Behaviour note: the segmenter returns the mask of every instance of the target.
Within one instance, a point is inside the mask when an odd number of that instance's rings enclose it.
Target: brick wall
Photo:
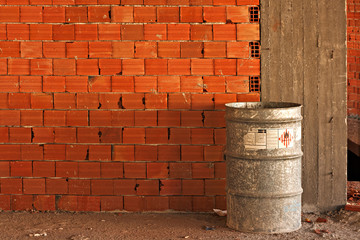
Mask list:
[[[360,117],[360,0],[347,0],[347,4],[348,30],[348,84],[348,115]]]
[[[24,210],[28,209],[45,210],[93,211],[127,210],[132,211],[174,210],[185,211],[210,211],[213,207],[225,209],[225,163],[223,157],[225,138],[224,103],[238,101],[259,101],[260,82],[258,0],[120,0],[38,0],[0,0],[0,209]]]

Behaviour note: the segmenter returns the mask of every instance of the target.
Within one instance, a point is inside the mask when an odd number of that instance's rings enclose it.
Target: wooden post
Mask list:
[[[294,102],[303,104],[303,153],[303,208],[304,212],[333,210],[346,205],[346,157],[347,153],[346,96],[346,4],[345,0],[261,0],[261,81],[262,101],[271,101]]]

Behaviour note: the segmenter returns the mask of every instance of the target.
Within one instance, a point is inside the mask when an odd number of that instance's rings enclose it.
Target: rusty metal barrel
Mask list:
[[[265,233],[283,233],[298,230],[301,226],[301,196],[302,192],[301,181],[301,161],[302,157],[301,144],[301,105],[293,103],[281,103],[239,102],[226,104],[226,135],[227,139],[226,148],[227,182],[227,223],[228,227],[244,232]]]

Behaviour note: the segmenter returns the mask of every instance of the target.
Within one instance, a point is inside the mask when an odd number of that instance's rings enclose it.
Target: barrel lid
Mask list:
[[[300,104],[288,102],[231,102],[233,103],[228,103],[224,105],[229,108],[243,109],[247,109],[251,110],[256,109],[256,110],[267,109],[289,108],[295,108],[302,107],[302,105]]]

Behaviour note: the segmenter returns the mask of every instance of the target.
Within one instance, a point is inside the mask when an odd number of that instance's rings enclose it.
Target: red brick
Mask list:
[[[30,73],[30,60],[28,59],[8,59],[8,74],[11,75],[29,75]]]
[[[20,91],[23,92],[42,92],[42,80],[41,76],[21,76],[20,79]]]
[[[91,22],[110,22],[111,20],[109,14],[110,16],[110,10],[111,10],[109,6],[89,6],[88,9],[88,21]]]
[[[134,92],[134,77],[130,76],[114,76],[110,79],[112,79],[112,92]]]
[[[61,198],[57,200],[57,210],[72,211],[77,211],[78,207],[77,206],[77,196],[61,196]]]
[[[66,7],[65,12],[65,21],[68,23],[85,23],[88,21],[87,16],[87,7]]]
[[[156,126],[157,124],[157,112],[155,111],[135,111],[135,126]]]
[[[165,0],[144,0],[144,5],[166,5],[167,1]]]
[[[76,64],[75,59],[54,59],[53,62],[53,67],[54,75],[76,75]]]
[[[66,45],[66,54],[67,58],[88,58],[88,48],[89,43],[87,42],[67,42]]]
[[[189,163],[169,163],[169,174],[170,178],[191,178],[192,175],[191,170],[191,164]]]
[[[66,125],[69,126],[88,126],[88,112],[86,111],[67,111],[66,114]]]
[[[21,194],[22,192],[22,179],[20,178],[2,178],[1,180],[0,178],[1,188],[1,193],[4,194]]]
[[[32,162],[14,161],[15,162],[10,162],[10,173],[12,177],[31,177],[32,175]]]
[[[210,110],[214,109],[214,96],[211,94],[195,94],[191,95],[191,109],[196,110]]]
[[[148,93],[146,94],[145,95],[145,105],[146,109],[167,109],[167,94],[163,93],[151,94],[153,93]]]
[[[10,138],[10,142],[15,143],[30,143],[31,141],[31,129],[29,128],[10,128],[9,130]]]
[[[147,145],[136,145],[135,148],[135,161],[157,161],[157,146]]]
[[[88,146],[86,145],[66,145],[66,160],[89,160],[88,151]]]
[[[224,162],[216,162],[215,164],[214,162],[215,174],[215,178],[226,178],[226,163]]]
[[[78,24],[80,25],[75,25],[75,40],[97,40],[98,36],[97,35],[97,25],[95,24]]]
[[[45,179],[23,179],[23,190],[24,194],[45,194]]]
[[[43,146],[41,145],[21,145],[21,160],[43,160]]]
[[[180,43],[178,42],[158,42],[158,57],[165,57],[163,58],[172,57],[180,57]],[[170,72],[169,73],[170,75]]]
[[[128,211],[132,211],[137,212],[144,211],[145,207],[145,202],[144,197],[140,196],[125,196],[124,199],[124,210]]]
[[[67,194],[68,192],[68,183],[66,179],[46,179],[46,193],[49,194]]]
[[[164,211],[169,209],[169,198],[167,197],[153,196],[151,197],[145,197],[145,211]]]
[[[112,42],[113,52],[113,57],[116,58],[133,58],[134,56],[134,42]]]
[[[97,0],[75,0],[75,4],[78,5],[95,5],[97,4]]]
[[[216,59],[214,60],[215,66],[215,75],[236,75],[236,59]]]
[[[111,125],[114,126],[134,126],[134,112],[132,111],[112,111],[112,120]]]
[[[61,7],[57,6],[55,7],[44,7],[43,10],[43,22],[48,23],[60,23],[65,22],[65,7]]]
[[[182,194],[186,196],[187,195],[203,195],[204,193],[204,180],[182,180]]]
[[[112,22],[123,23],[130,23],[134,21],[133,11],[134,12],[133,7],[125,6],[112,6],[111,11],[111,20]]]
[[[77,142],[80,143],[98,143],[100,142],[99,129],[100,128],[77,128]]]
[[[8,93],[0,93],[0,108],[5,109],[9,108],[8,107]],[[0,84],[1,86],[1,82]]]
[[[109,111],[90,111],[90,126],[110,126],[111,124],[111,112]]]
[[[81,93],[77,94],[77,108],[80,109],[98,109],[99,105],[99,95],[94,93]]]
[[[172,93],[174,94],[169,94],[169,109],[190,109],[191,103],[191,95],[186,93]]]
[[[180,86],[181,88],[181,92],[203,92],[203,80],[201,76],[181,76],[181,82]]]
[[[179,7],[158,7],[157,10],[157,22],[179,22]]]
[[[190,75],[190,59],[169,59],[168,62],[168,74],[173,75]]]
[[[63,42],[43,42],[43,53],[44,57],[49,58],[64,58],[65,56],[65,43]]]
[[[3,161],[1,162],[0,163],[0,177],[9,177],[10,175],[10,163],[7,161]],[[1,179],[0,181],[1,183]]]
[[[260,33],[259,24],[237,24],[237,40],[260,40]]]
[[[215,201],[214,197],[202,196],[196,196],[198,197],[193,197],[193,211],[198,212],[212,212],[215,206]]]
[[[167,0],[167,5],[189,5],[189,0]]]
[[[100,197],[92,196],[78,196],[78,204],[77,202],[78,211],[100,211]]]
[[[226,57],[226,43],[224,42],[205,42],[204,45],[204,57],[207,58],[213,58]]]
[[[244,93],[249,92],[249,80],[247,76],[240,76],[232,77],[228,76],[230,77],[226,77],[226,90],[227,92],[240,93]]]
[[[185,111],[181,112],[181,126],[191,127],[202,126],[203,126],[203,112],[201,111]]]
[[[42,43],[40,42],[21,42],[21,57],[24,58],[41,58],[42,56]]]
[[[168,40],[190,40],[190,25],[188,24],[168,24]]]
[[[123,197],[121,196],[102,196],[101,199],[101,211],[118,211],[123,210]]]
[[[30,108],[30,96],[32,96],[28,93],[9,93],[8,98],[8,105],[10,109],[17,109],[26,108]]]
[[[0,75],[7,75],[7,67],[8,69],[7,63],[7,59],[0,59]]]
[[[138,5],[143,4],[143,0],[121,0],[121,4],[126,5]]]
[[[41,93],[37,93],[35,94],[31,94],[31,108],[34,109],[52,109],[53,107],[53,95],[51,94]]]
[[[212,129],[204,128],[193,128],[195,129],[191,129],[191,140],[192,144],[213,144],[213,131]]]
[[[54,128],[55,136],[55,143],[61,143],[76,142],[76,128],[71,128],[65,127],[67,128]]]
[[[190,5],[212,5],[213,1],[214,0],[190,0]]]
[[[110,58],[112,55],[112,47],[111,42],[90,42],[89,45],[89,58]]]
[[[65,90],[65,77],[61,76],[44,76],[43,79],[43,91],[46,92],[64,92]]]
[[[0,39],[2,40],[6,40],[7,39],[6,34],[6,24],[0,24]]]
[[[13,195],[15,196],[11,196],[11,210],[18,211],[28,211],[33,209],[33,196],[31,195]]]
[[[135,92],[155,92],[157,89],[157,77],[155,76],[143,76],[139,77],[136,77],[134,78]]]
[[[146,178],[146,163],[124,163],[124,177],[127,178]]]
[[[221,180],[215,179],[217,180],[212,179],[208,179],[206,180],[205,181],[205,195],[224,195],[226,194],[225,189],[226,185],[226,181],[225,180]]]
[[[90,180],[82,179],[70,179],[69,178],[68,183],[69,194],[84,195],[90,195],[91,191]]]
[[[147,163],[147,178],[168,178],[169,174],[169,168],[168,163]]]
[[[191,40],[212,40],[213,35],[212,30],[212,26],[210,25],[192,25],[191,28]]]
[[[166,24],[147,24],[149,25],[144,25],[144,39],[147,40],[166,40],[167,36],[167,31]]]
[[[157,56],[157,46],[156,42],[136,42],[135,45],[135,57],[138,58],[156,58]]]
[[[0,125],[20,125],[20,111],[18,110],[4,110],[0,111]]]
[[[204,159],[204,147],[202,146],[197,146],[191,145],[187,146],[183,145],[185,146],[181,146],[181,160],[184,161],[203,161]]]
[[[156,8],[154,7],[134,7],[134,22],[145,23],[152,22],[156,22]]]
[[[123,94],[122,97],[122,104],[124,109],[143,109],[145,108],[144,104],[145,102],[145,98],[144,94]]]
[[[137,185],[137,194],[140,195],[159,195],[159,180],[138,180],[136,181]]]
[[[101,143],[121,143],[122,141],[122,129],[120,128],[100,128],[101,135],[100,140]]]
[[[179,92],[180,90],[180,77],[178,76],[158,76],[158,92]],[[172,60],[171,58],[169,61]]]
[[[53,60],[51,59],[32,59],[30,60],[31,66],[31,75],[52,75],[53,73]],[[59,72],[55,72],[56,75]],[[56,60],[55,58],[54,61]],[[55,70],[57,70],[56,68]]]
[[[52,40],[52,25],[48,24],[31,24],[30,27],[30,40]]]
[[[236,40],[237,37],[236,32],[236,26],[233,24],[225,24],[219,25],[221,24],[215,24],[217,25],[213,25],[213,28],[214,40]]]
[[[160,180],[160,195],[181,195],[181,180]]]
[[[0,9],[0,22],[19,22],[20,15],[19,12],[19,7],[11,6],[1,6]]]
[[[214,167],[213,163],[192,163],[192,176],[194,179],[199,178],[214,178]],[[207,193],[206,195],[208,195]]]
[[[45,145],[44,148],[44,160],[64,160],[65,158],[65,145]]]
[[[29,40],[30,36],[29,24],[8,24],[7,27],[7,39],[10,40]]]
[[[96,76],[94,77],[88,77],[88,88],[89,92],[111,92],[111,78],[108,76]]]
[[[134,146],[132,145],[115,145],[114,147],[113,145],[112,160],[115,161],[134,161],[135,155],[134,150]]]
[[[133,143],[145,143],[145,129],[143,128],[124,128],[123,133],[123,143],[128,143],[126,144]]]
[[[99,63],[100,73],[102,75],[118,75],[122,73],[121,64],[122,60],[120,59],[99,59]]]
[[[237,62],[237,75],[260,75],[260,59],[238,59]]]
[[[204,78],[203,76],[204,92],[225,92],[225,78],[220,76],[205,76]]]
[[[146,143],[149,144],[167,144],[168,142],[168,129],[166,128],[146,128]]]
[[[98,162],[79,162],[78,168],[79,166],[79,172],[78,176],[81,178],[100,178],[100,163]]]
[[[226,8],[224,7],[204,7],[203,9],[204,21],[207,22],[220,22],[225,23],[227,19],[226,18]]]
[[[121,72],[125,75],[144,75],[145,72],[144,59],[123,59],[122,62],[123,71]]]
[[[203,22],[203,11],[202,7],[181,7],[180,10],[180,18],[181,22]]]
[[[164,161],[168,162],[173,161],[180,161],[180,146],[172,145],[159,145],[158,148],[158,161]]]
[[[2,50],[0,53],[0,57],[20,57],[20,42],[14,42],[10,41],[12,42],[0,42],[0,47]]]
[[[55,205],[55,196],[43,195],[39,195],[41,196],[35,196],[34,199],[34,208],[39,211],[54,211],[56,210]]]
[[[100,171],[101,169],[101,177],[104,178],[122,178],[123,176],[123,163],[113,162],[103,162],[102,161]]]
[[[65,126],[65,120],[66,112],[64,111],[53,111],[47,110],[45,111],[44,112],[44,125],[49,126]]]
[[[96,161],[110,161],[111,159],[111,146],[109,145],[90,145],[89,148],[89,160]]]
[[[119,40],[121,39],[120,30],[120,26],[122,25],[116,24],[98,24],[98,36],[99,40]]]
[[[33,164],[33,176],[36,177],[55,177],[55,162],[44,162],[34,161]]]
[[[240,102],[259,102],[260,100],[260,94],[258,93],[251,93],[247,94],[237,94],[237,101]]]
[[[121,36],[122,40],[144,40],[144,32],[143,25],[122,25],[121,28]]]
[[[226,11],[227,15],[227,20],[229,20],[234,23],[240,23],[249,22],[249,10],[248,6],[238,6],[236,7],[227,7]]]
[[[203,43],[199,42],[181,42],[181,57],[184,58],[199,58],[203,57]]]
[[[136,193],[135,189],[136,185],[136,180],[134,179],[115,179],[114,182],[114,194],[117,195],[135,195]]]
[[[77,75],[98,75],[99,73],[99,68],[98,59],[79,59],[76,61],[77,69]]]
[[[75,94],[71,93],[54,93],[54,105],[55,109],[75,109],[76,107],[76,98]]]
[[[192,211],[192,198],[187,196],[176,196],[172,197],[169,197],[169,205],[170,209],[177,211],[188,211],[186,212]]]
[[[204,114],[205,118],[204,119],[204,126],[207,127],[225,127],[225,112],[223,111],[205,111]]]
[[[215,109],[225,109],[225,104],[227,103],[236,102],[236,94],[215,94]]]
[[[75,36],[74,25],[53,25],[52,29],[53,31],[53,40],[74,40],[75,38]],[[77,40],[87,40],[85,39],[78,39],[78,37],[77,36]]]
[[[225,129],[214,129],[215,143],[216,144],[221,144],[225,145],[226,143],[226,133]]]
[[[180,111],[159,111],[158,114],[158,125],[161,126],[180,126]]]
[[[53,128],[46,128],[48,127],[42,128],[38,128],[34,127],[36,128],[32,128],[33,133],[33,137],[32,142],[35,143],[53,143],[54,141],[54,132]]]
[[[0,195],[0,209],[4,211],[8,211],[11,210],[10,203],[10,197],[12,196],[8,195]]]
[[[236,0],[213,0],[213,4],[216,5],[236,5]]]

